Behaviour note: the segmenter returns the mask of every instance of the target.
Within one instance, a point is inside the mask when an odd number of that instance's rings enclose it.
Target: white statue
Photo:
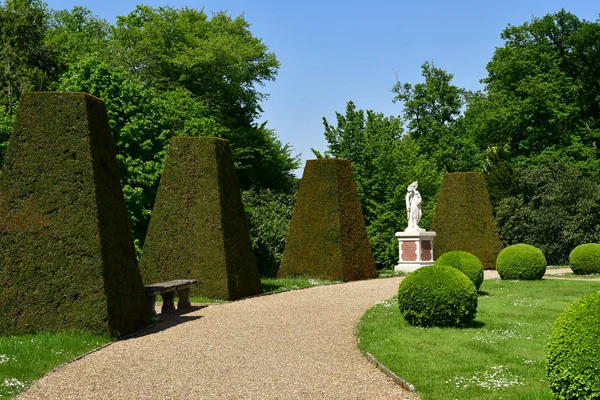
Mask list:
[[[417,188],[419,183],[415,181],[409,185],[407,189],[406,202],[406,208],[407,214],[408,226],[405,231],[424,231],[424,229],[418,227],[422,214],[421,207],[422,198]]]

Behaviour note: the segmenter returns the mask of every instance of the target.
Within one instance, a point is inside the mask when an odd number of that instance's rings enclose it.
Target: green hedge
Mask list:
[[[443,178],[431,226],[431,230],[437,233],[434,243],[434,259],[438,259],[443,254],[450,251],[466,251],[476,256],[482,263],[485,269],[494,269],[497,256],[501,249],[501,243],[494,219],[483,173],[473,172],[459,172],[455,173],[446,173]]]
[[[350,161],[341,159],[319,159],[307,161],[297,197],[278,276],[283,277],[301,275],[332,280],[351,281],[376,277],[376,268],[366,231],[364,220]]]
[[[171,142],[145,241],[140,267],[145,284],[177,279],[198,279],[198,285],[191,290],[193,295],[232,300],[261,293],[260,280],[241,198],[241,194],[228,140],[206,137],[174,137]]]
[[[554,323],[547,345],[547,371],[549,385],[557,399],[566,400],[591,400],[600,398],[600,291],[582,297],[567,308]]]
[[[114,335],[132,332],[142,324],[147,304],[137,262],[125,204],[120,184],[114,142],[110,133],[104,101],[83,93],[25,93],[21,99],[16,122],[9,144],[0,180],[0,301],[0,335],[42,331],[83,330]]]
[[[542,251],[531,245],[525,244],[517,244],[509,246],[502,250],[498,256],[497,263],[497,271],[502,279],[515,280],[540,280],[545,275],[547,263]]]
[[[446,265],[457,269],[465,274],[474,284],[478,291],[484,279],[484,274],[483,265],[477,257],[467,252],[459,251],[452,251],[442,255],[442,256],[435,261],[435,265]]]
[[[401,282],[398,292],[398,300],[401,313],[409,324],[423,327],[436,326],[444,327],[449,326],[464,326],[471,322],[475,316],[477,307],[477,290],[473,284],[467,276],[453,267],[442,265],[433,265],[420,268],[410,274]]]
[[[569,263],[572,270],[575,274],[587,275],[585,274],[600,274],[600,244],[596,243],[590,243],[586,244],[581,244],[571,251],[569,258]]]

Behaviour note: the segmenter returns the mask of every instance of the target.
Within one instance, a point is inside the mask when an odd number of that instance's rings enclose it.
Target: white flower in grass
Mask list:
[[[514,376],[507,372],[505,366],[498,365],[500,366],[492,366],[484,371],[476,371],[472,377],[464,377],[458,376],[450,379],[445,382],[447,384],[454,384],[456,388],[480,387],[489,390],[497,390],[519,385],[525,385],[518,376]]]
[[[533,300],[535,299],[524,297],[526,298],[518,298],[511,304],[515,307],[524,307],[533,308],[538,307],[541,302],[541,300]]]
[[[13,356],[4,354],[0,354],[0,364],[6,363],[10,361],[14,361],[17,359]]]
[[[13,389],[17,388],[21,389],[25,387],[24,383],[15,378],[10,378],[8,379],[4,379],[2,386],[8,388],[13,388]]]

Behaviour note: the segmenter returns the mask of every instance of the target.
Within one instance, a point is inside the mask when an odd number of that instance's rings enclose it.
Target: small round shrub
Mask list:
[[[440,256],[435,262],[436,265],[445,265],[453,267],[465,274],[474,284],[478,291],[484,279],[484,272],[483,265],[477,257],[470,253],[462,251],[450,251]]]
[[[569,263],[571,268],[574,273],[583,275],[600,273],[600,244],[594,243],[589,243],[587,244],[581,244],[571,251],[569,258]]]
[[[420,268],[406,276],[399,286],[398,297],[400,310],[407,322],[412,325],[425,327],[434,326],[444,327],[449,326],[463,326],[468,324],[475,316],[477,305],[477,292],[473,283],[462,273],[453,267],[440,265],[433,265]]]
[[[547,345],[547,374],[550,387],[554,393],[556,399],[600,399],[600,340],[600,291],[585,296],[576,301],[565,310],[554,323]]]
[[[497,258],[496,267],[497,271],[502,279],[513,280],[537,280],[542,279],[546,271],[547,262],[541,250],[531,245],[525,244],[516,244],[504,248],[499,254]]]

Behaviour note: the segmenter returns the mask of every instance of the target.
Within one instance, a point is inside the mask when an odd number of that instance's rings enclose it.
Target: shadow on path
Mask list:
[[[207,307],[207,305],[192,305],[191,307],[180,310],[159,313],[151,325],[143,328],[139,331],[123,339],[137,338],[153,334],[167,330],[181,324],[202,318],[202,316],[191,316],[185,315]],[[160,302],[157,306],[157,313],[160,309]]]

